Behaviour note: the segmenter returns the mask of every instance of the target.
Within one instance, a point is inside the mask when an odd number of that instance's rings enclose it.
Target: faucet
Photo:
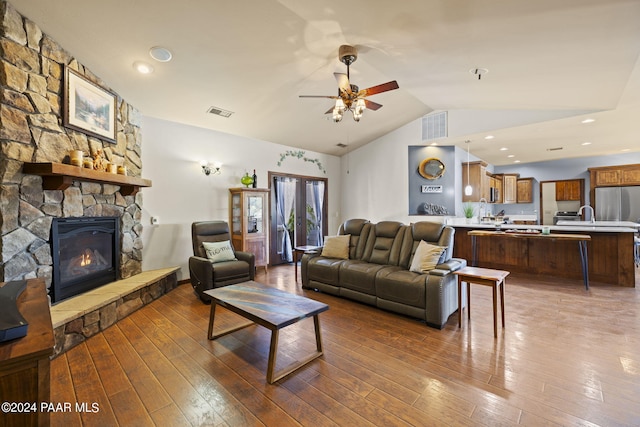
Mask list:
[[[589,205],[584,205],[579,208],[578,215],[581,215],[583,211],[583,208],[587,208],[591,209],[591,223],[595,223],[596,222],[594,208]]]

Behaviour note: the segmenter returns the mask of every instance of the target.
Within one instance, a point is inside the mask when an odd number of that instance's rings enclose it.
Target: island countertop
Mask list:
[[[614,226],[610,224],[597,224],[582,225],[587,223],[576,221],[579,225],[552,225],[548,226],[515,224],[501,224],[499,228],[494,224],[490,223],[458,223],[446,224],[456,228],[498,230],[507,230],[511,229],[520,230],[542,230],[543,227],[549,227],[551,233],[558,232],[567,232],[610,233],[635,233],[639,229],[624,225],[618,226]],[[625,222],[623,224],[635,224]]]
[[[549,275],[571,279],[582,279],[581,260],[576,242],[553,238],[553,234],[579,234],[590,236],[588,243],[588,268],[590,280],[610,285],[636,287],[634,256],[634,235],[638,229],[630,227],[615,227],[608,226],[560,225],[548,226],[552,235],[548,238],[532,239],[515,239],[500,233],[477,240],[477,266],[543,276]],[[474,230],[497,231],[496,224],[464,223],[448,224],[455,228],[454,243],[454,256],[471,262],[473,258],[472,238],[468,233]],[[499,231],[516,230],[542,230],[543,226],[537,225],[501,224]]]

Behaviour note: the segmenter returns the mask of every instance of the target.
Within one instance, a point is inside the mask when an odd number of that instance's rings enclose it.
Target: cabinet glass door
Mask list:
[[[239,235],[242,233],[242,213],[241,198],[241,194],[237,193],[232,195],[232,233]]]
[[[262,194],[257,196],[248,196],[248,200],[247,202],[248,206],[247,213],[247,233],[264,233],[263,214],[263,198]]]

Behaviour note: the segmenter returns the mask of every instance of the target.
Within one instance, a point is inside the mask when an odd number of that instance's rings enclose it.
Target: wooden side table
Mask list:
[[[308,253],[314,253],[320,251],[323,247],[317,246],[302,245],[304,246],[295,246],[293,249],[293,257],[295,272],[295,280],[297,284],[298,278],[298,263],[303,254]]]
[[[458,327],[461,328],[462,318],[462,282],[466,282],[468,320],[471,316],[471,311],[470,306],[471,302],[470,289],[470,284],[473,283],[486,286],[491,286],[493,290],[493,317],[494,337],[497,337],[497,299],[498,287],[500,292],[501,317],[503,330],[505,326],[504,303],[504,286],[506,277],[511,273],[507,271],[475,267],[466,267],[454,272],[458,277]]]
[[[28,323],[27,335],[21,338],[1,343],[0,348],[0,402],[35,402],[38,406],[38,411],[32,412],[12,412],[0,414],[0,426],[29,426],[33,425],[44,426],[49,426],[49,412],[39,410],[41,402],[50,402],[50,357],[53,353],[54,345],[54,339],[48,299],[43,279],[32,279],[27,281],[27,287],[17,300],[18,310]]]

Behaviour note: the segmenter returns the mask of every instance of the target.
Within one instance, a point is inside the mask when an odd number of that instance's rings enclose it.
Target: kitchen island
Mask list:
[[[575,241],[559,239],[514,239],[498,234],[477,240],[476,254],[477,266],[483,267],[537,275],[550,275],[578,280],[583,278],[582,261]],[[627,227],[619,227],[609,224],[605,226],[580,224],[575,226],[564,225],[548,226],[552,234],[581,234],[592,236],[588,243],[588,273],[591,281],[619,286],[636,287],[636,279],[634,259],[634,234],[637,228]],[[454,256],[472,261],[473,257],[472,237],[467,234],[472,230],[497,230],[494,224],[477,224],[452,224],[455,230]],[[542,230],[542,226],[508,224],[501,224],[499,230],[530,230],[534,232]]]

